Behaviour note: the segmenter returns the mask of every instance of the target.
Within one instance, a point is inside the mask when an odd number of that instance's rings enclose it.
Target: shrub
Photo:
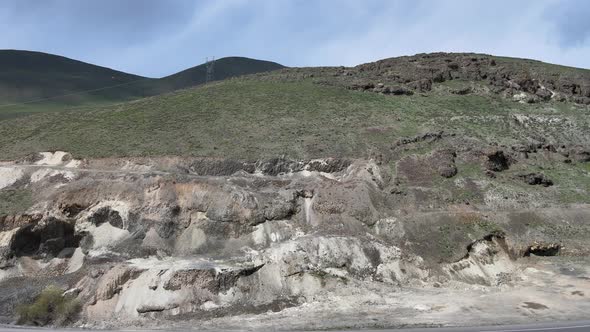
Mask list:
[[[18,320],[19,324],[24,324],[42,326],[50,324],[62,325],[69,321],[72,321],[75,316],[81,308],[80,303],[74,296],[70,295],[63,296],[64,291],[56,285],[50,285],[44,289],[32,304],[28,305],[21,305],[17,310],[19,318]]]

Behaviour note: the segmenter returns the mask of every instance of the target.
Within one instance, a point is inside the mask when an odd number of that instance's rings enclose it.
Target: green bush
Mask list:
[[[63,296],[64,291],[60,288],[54,285],[50,285],[44,289],[32,304],[20,306],[17,310],[19,317],[18,324],[24,324],[42,326],[50,324],[62,325],[69,321],[73,321],[75,316],[81,308],[80,303],[74,296]]]

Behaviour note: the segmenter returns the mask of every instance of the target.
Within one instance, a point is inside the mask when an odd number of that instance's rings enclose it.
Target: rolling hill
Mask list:
[[[132,100],[194,86],[205,82],[206,65],[199,65],[160,79],[143,77],[118,71],[55,55],[37,52],[14,50],[0,50],[0,119],[41,111],[55,111],[73,107],[77,108]],[[219,80],[240,75],[249,74],[283,68],[281,65],[271,62],[239,57],[229,57],[216,60],[214,80]]]
[[[386,59],[353,67],[286,68],[189,87],[203,72],[203,66],[162,79],[141,81],[145,88],[171,92],[125,102],[34,114],[0,120],[0,322],[39,323],[36,311],[51,312],[47,293],[75,309],[63,316],[76,317],[69,325],[106,328],[131,326],[177,328],[196,326],[220,330],[242,328],[255,321],[284,326],[281,316],[296,320],[292,329],[353,329],[400,327],[421,317],[430,327],[434,319],[455,324],[459,315],[481,324],[479,313],[486,312],[491,322],[558,317],[569,320],[587,317],[590,255],[590,71],[527,60],[468,53],[436,53]],[[219,59],[218,75],[245,74],[243,59]],[[41,324],[60,322],[58,315],[42,319]],[[327,325],[300,325],[318,319]]]
[[[141,95],[140,91],[132,87],[129,83],[148,78],[109,69],[60,56],[37,52],[10,50],[2,50],[0,54],[0,100],[1,104],[17,103],[48,98],[70,94],[80,91],[92,90],[115,85],[122,85],[118,88],[98,91],[90,95],[72,95],[61,98],[56,98],[57,102],[68,103],[84,102],[90,98],[95,99],[101,98],[109,100],[119,100]]]
[[[416,135],[422,132],[444,130],[487,142],[499,142],[508,144],[527,139],[562,141],[590,142],[587,104],[590,99],[590,71],[516,59],[469,54],[432,54],[390,59],[354,67],[289,68],[210,84],[115,105],[90,107],[80,117],[75,110],[50,114],[40,114],[0,122],[0,153],[7,159],[38,151],[66,150],[85,157],[181,155],[216,156],[243,158],[256,158],[287,154],[295,158],[328,156],[365,157],[371,151],[383,151],[400,137]],[[191,73],[204,71],[203,65],[155,81],[162,90],[170,91],[192,84]],[[243,62],[252,63],[249,59],[228,58],[218,60],[218,72],[226,76],[245,73]],[[559,121],[539,120],[517,130],[507,127],[517,117],[527,116],[533,119],[559,117]],[[257,61],[261,66],[257,70],[270,69],[274,65]],[[49,132],[41,128],[55,128]]]
[[[429,153],[432,147],[406,143],[443,139],[448,148],[458,151],[483,151],[494,145],[517,151],[544,148],[584,161],[590,141],[588,70],[564,67],[526,60],[469,54],[440,54],[388,59],[354,67],[290,68],[232,79],[113,105],[88,107],[82,114],[78,111],[47,112],[0,121],[0,154],[4,160],[22,158],[34,152],[63,150],[81,158],[183,156],[201,156],[247,160],[257,160],[282,156],[298,159],[326,157],[397,160],[407,155]],[[586,181],[587,164],[548,163],[540,166],[561,182]],[[170,82],[168,88],[179,88],[187,85],[187,71],[161,80]],[[580,197],[572,190],[571,195],[576,201]],[[471,167],[468,163],[464,165],[467,172]]]
[[[214,68],[214,73],[213,80],[222,80],[233,77],[270,71],[280,69],[285,67],[277,63],[268,61],[258,60],[242,57],[225,57],[215,61]],[[186,88],[205,83],[206,73],[206,65],[202,64],[162,78],[155,81],[150,81],[154,94]]]

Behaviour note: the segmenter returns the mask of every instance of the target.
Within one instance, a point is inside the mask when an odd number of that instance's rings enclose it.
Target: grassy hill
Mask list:
[[[160,79],[149,78],[122,72],[55,55],[38,52],[11,50],[0,50],[0,119],[13,117],[36,112],[57,111],[69,108],[84,109],[88,107],[127,101],[168,92],[205,83],[205,65],[200,65]],[[219,80],[231,77],[283,68],[281,65],[271,62],[239,57],[230,57],[216,60],[214,80]]]
[[[440,89],[427,95],[393,96],[349,90],[332,86],[319,85],[310,80],[295,82],[275,82],[246,77],[139,100],[110,107],[97,107],[82,114],[74,111],[39,114],[0,122],[0,154],[5,158],[21,157],[33,151],[66,150],[82,157],[182,155],[230,157],[252,159],[283,155],[299,158],[330,156],[367,157],[371,151],[387,151],[398,138],[412,136],[424,132],[444,130],[469,138],[476,138],[486,142],[510,144],[542,135],[547,139],[558,141],[569,140],[576,135],[579,142],[590,142],[588,108],[566,103],[550,103],[540,106],[536,104],[518,103],[495,96],[449,94]],[[515,115],[543,119],[559,118],[563,120],[545,123],[538,121],[523,129],[514,124]],[[445,84],[440,84],[441,89],[447,88]]]
[[[355,67],[293,68],[252,75],[115,105],[88,107],[83,114],[75,110],[38,114],[0,121],[0,154],[3,159],[18,158],[35,151],[66,150],[82,157],[181,155],[212,156],[253,159],[283,155],[299,158],[338,156],[365,158],[375,153],[389,152],[397,139],[431,131],[445,131],[482,144],[518,144],[532,140],[562,144],[590,144],[589,106],[576,102],[585,98],[588,71],[569,68],[565,76],[555,76],[564,71],[563,67],[545,64],[541,73],[526,61],[468,54],[395,58],[389,61],[398,65],[388,65],[387,60]],[[191,77],[201,77],[195,73],[205,70],[201,66],[161,79],[175,89],[192,84]],[[228,58],[217,61],[219,76],[246,73],[243,63],[249,59]],[[429,89],[413,86],[412,78],[429,84]],[[264,70],[277,65],[258,61],[259,66],[256,70]],[[550,86],[554,94],[548,98],[545,86]],[[569,86],[576,86],[570,95],[565,94]],[[425,68],[426,64],[439,64],[439,67]],[[503,77],[504,81],[497,83],[495,77]],[[511,87],[519,81],[522,88]],[[447,79],[438,79],[442,71]],[[435,78],[425,78],[423,72]]]
[[[24,106],[19,110],[32,110],[40,104],[47,105],[51,108],[63,105],[77,105],[91,102],[96,103],[103,101],[123,100],[143,96],[142,91],[129,84],[146,78],[70,59],[65,57],[38,52],[11,50],[1,50],[0,55],[0,104],[5,105],[40,100],[40,102]],[[72,94],[76,92],[97,89],[116,85],[120,85],[120,88],[102,90],[87,94]],[[6,107],[1,107],[0,114],[5,113]],[[58,98],[43,100],[57,96],[64,96]],[[19,108],[11,107],[13,112]]]
[[[216,60],[214,64],[214,71],[213,80],[222,80],[233,77],[276,70],[286,67],[274,62],[258,60],[242,57],[227,57]],[[150,82],[155,92],[167,92],[190,87],[205,83],[206,73],[206,65],[202,64],[185,70],[169,76],[164,77],[156,81]]]
[[[507,193],[524,192],[551,198],[563,203],[590,202],[590,163],[582,160],[590,147],[590,105],[584,105],[587,71],[544,64],[542,73],[522,60],[478,56],[480,66],[474,66],[470,56],[450,56],[462,65],[449,67],[443,59],[436,73],[433,68],[425,70],[431,78],[423,77],[424,64],[416,64],[417,71],[410,66],[363,65],[356,67],[292,68],[235,78],[115,105],[90,107],[84,112],[75,111],[45,112],[0,121],[0,158],[5,160],[21,158],[39,151],[65,150],[80,158],[147,156],[200,156],[254,160],[284,156],[299,159],[330,157],[374,159],[389,167],[392,173],[434,189],[443,201],[450,194],[454,201],[475,200],[460,187],[490,181],[481,160],[489,149],[500,149],[514,159],[509,169],[493,174],[495,187],[503,198]],[[413,172],[436,162],[436,151],[450,151],[462,180]],[[540,172],[556,183],[552,190],[541,192],[520,180],[523,175]],[[415,85],[412,77],[418,78],[420,85]],[[443,72],[447,79],[438,79]],[[480,192],[477,200],[484,200]]]

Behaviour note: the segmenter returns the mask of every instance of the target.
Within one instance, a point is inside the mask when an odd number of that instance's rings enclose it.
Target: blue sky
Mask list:
[[[466,0],[420,0],[406,1],[382,0],[210,0],[2,0],[0,6],[0,48],[36,50],[57,54],[133,73],[155,77],[166,75],[202,63],[207,56],[219,57],[236,55],[271,60],[290,66],[354,65],[389,57],[436,51],[469,51],[529,58],[590,69],[590,0],[504,0],[488,1]]]

